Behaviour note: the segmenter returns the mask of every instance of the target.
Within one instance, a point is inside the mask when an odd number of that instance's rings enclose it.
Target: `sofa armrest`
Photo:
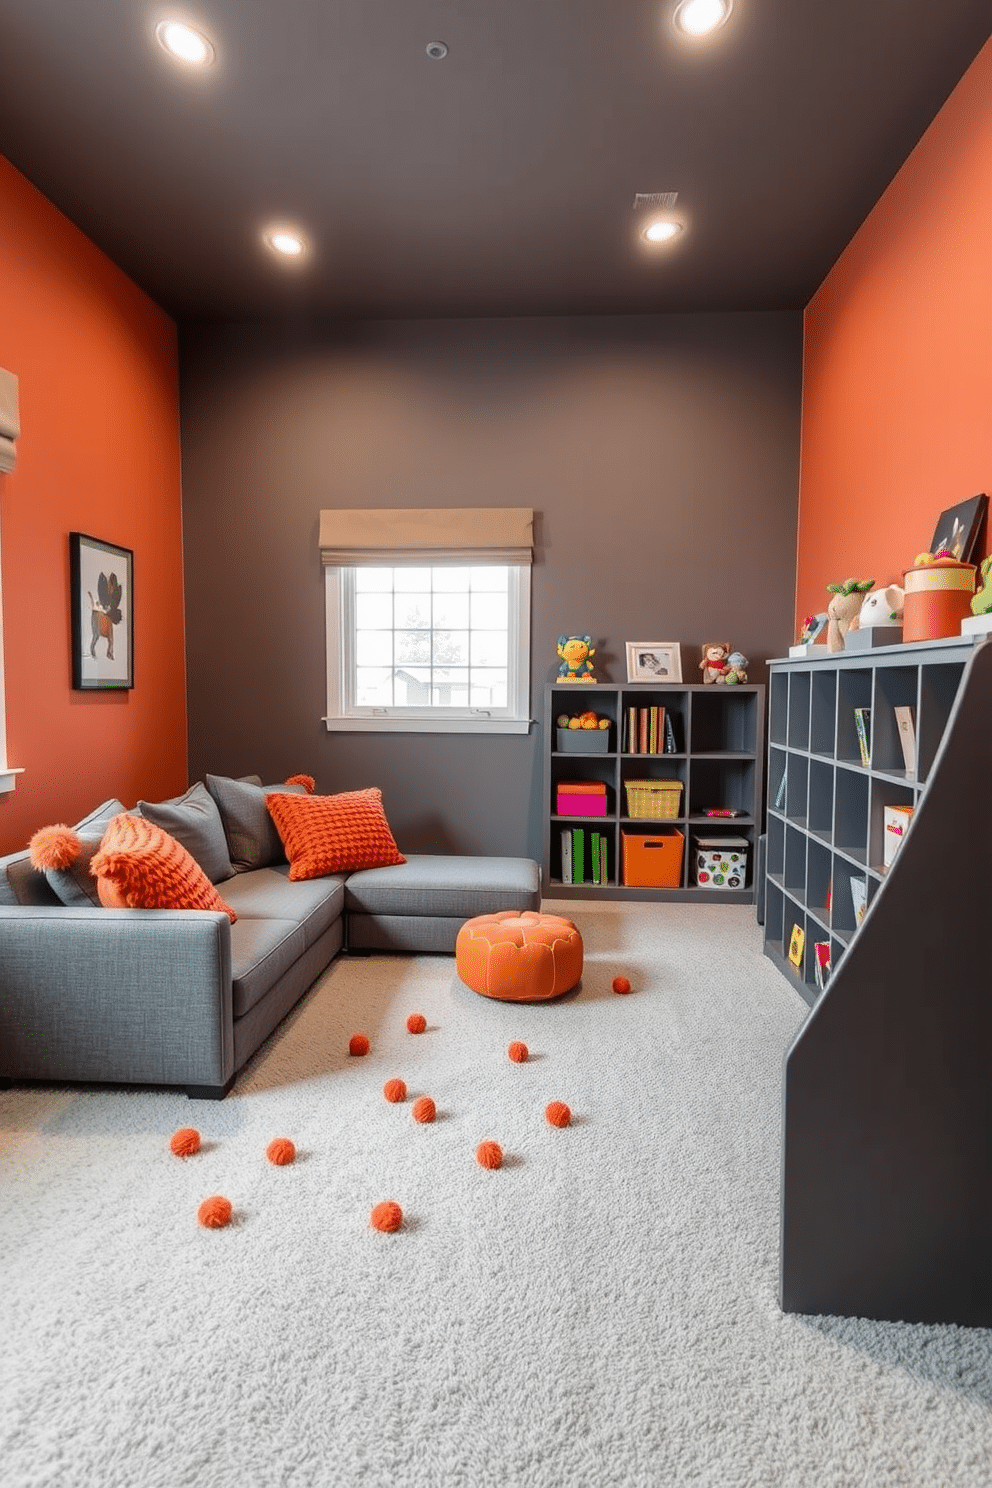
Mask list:
[[[226,914],[204,911],[0,906],[0,1078],[223,1087],[234,1075],[230,921]]]

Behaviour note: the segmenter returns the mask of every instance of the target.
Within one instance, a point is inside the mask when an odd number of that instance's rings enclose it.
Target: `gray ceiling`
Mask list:
[[[176,317],[399,316],[614,313],[802,307],[992,33],[992,0],[737,0],[728,26],[704,44],[689,45],[670,24],[674,0],[216,0],[156,6],[117,0],[0,0],[0,150],[142,287]],[[154,23],[166,13],[197,22],[215,42],[218,62],[195,76],[173,64],[153,40]],[[647,251],[639,238],[634,194],[676,191],[686,230],[673,248]],[[314,245],[302,266],[277,263],[259,247],[260,229],[275,217],[299,223]],[[450,48],[444,61],[430,60],[424,48],[437,39]]]

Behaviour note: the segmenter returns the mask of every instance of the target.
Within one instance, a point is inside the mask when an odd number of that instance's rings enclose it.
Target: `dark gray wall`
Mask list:
[[[542,688],[556,676],[558,633],[589,632],[598,644],[597,676],[625,681],[625,639],[680,640],[685,681],[696,681],[700,646],[709,638],[728,638],[752,659],[751,680],[763,680],[765,659],[783,654],[793,637],[801,376],[801,314],[797,313],[366,323],[322,327],[202,326],[183,330],[181,341],[190,774],[260,772],[267,781],[310,771],[322,792],[380,785],[397,840],[406,850],[540,854]],[[329,734],[325,728],[324,584],[317,546],[319,510],[331,506],[468,506],[531,505],[537,514],[532,637],[532,711],[539,722],[527,737]]]

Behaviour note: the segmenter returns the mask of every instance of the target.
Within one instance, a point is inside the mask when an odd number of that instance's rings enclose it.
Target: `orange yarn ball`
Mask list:
[[[364,1056],[369,1052],[370,1046],[370,1042],[367,1035],[363,1033],[356,1033],[351,1038],[349,1044],[349,1054],[353,1056]]]
[[[567,1127],[571,1121],[571,1112],[568,1105],[560,1101],[553,1101],[547,1105],[545,1113],[548,1121],[551,1125],[561,1128]]]
[[[370,1220],[371,1227],[381,1232],[390,1233],[397,1231],[401,1228],[403,1221],[403,1212],[400,1205],[394,1201],[382,1201],[372,1209]]]
[[[175,1155],[183,1157],[193,1155],[200,1150],[201,1142],[200,1133],[194,1128],[188,1127],[177,1130],[170,1139],[170,1149]]]
[[[203,1201],[199,1207],[197,1217],[201,1226],[209,1228],[222,1228],[229,1224],[232,1216],[232,1206],[231,1201],[224,1197],[219,1195],[210,1197]]]
[[[281,1166],[290,1164],[295,1160],[296,1150],[294,1143],[289,1138],[276,1138],[271,1141],[266,1150],[267,1157],[272,1164]]]
[[[397,1103],[404,1101],[407,1094],[407,1086],[402,1079],[395,1078],[389,1080],[384,1084],[383,1093],[388,1102]]]
[[[419,1034],[425,1032],[427,1027],[427,1020],[421,1013],[413,1013],[406,1019],[406,1026],[409,1032],[415,1034]]]
[[[484,1168],[494,1170],[501,1167],[503,1160],[503,1153],[499,1144],[493,1141],[484,1141],[476,1148],[476,1157],[478,1164]]]
[[[524,1042],[518,1041],[512,1041],[508,1047],[508,1055],[511,1061],[519,1063],[526,1062],[529,1056],[529,1051],[527,1046]]]
[[[436,1119],[436,1106],[434,1100],[428,1096],[422,1096],[415,1101],[412,1108],[413,1119],[422,1124],[430,1124]]]
[[[613,979],[612,990],[618,994],[627,994],[631,992],[631,982],[625,977],[619,976]]]

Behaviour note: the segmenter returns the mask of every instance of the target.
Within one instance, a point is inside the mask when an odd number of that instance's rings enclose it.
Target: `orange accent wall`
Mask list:
[[[826,584],[854,576],[901,583],[902,571],[931,543],[939,512],[981,492],[992,491],[992,45],[987,44],[808,305],[804,325],[803,412],[797,576],[797,620],[827,608]]]
[[[19,376],[21,429],[15,471],[0,477],[0,522],[8,764],[25,769],[12,792],[0,795],[0,852],[17,850],[40,825],[73,820],[114,794],[126,802],[175,794],[186,784],[185,665],[177,333],[174,323],[4,159],[0,158],[0,365]],[[70,531],[80,531],[134,550],[134,690],[94,693],[72,690],[68,541]]]

